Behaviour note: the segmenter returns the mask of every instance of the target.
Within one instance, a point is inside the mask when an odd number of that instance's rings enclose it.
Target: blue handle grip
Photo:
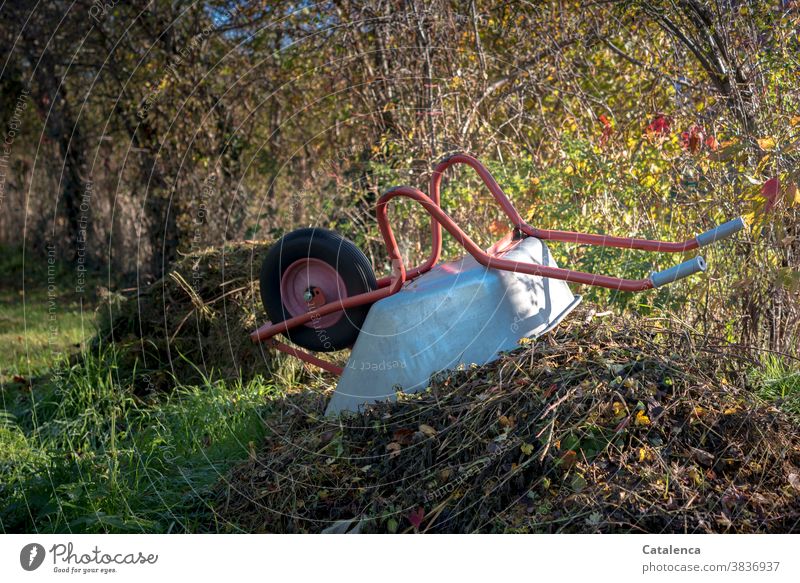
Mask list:
[[[728,237],[745,228],[746,224],[742,217],[738,217],[738,218],[731,220],[697,236],[696,238],[701,248],[717,241]]]
[[[650,279],[655,288],[672,283],[678,280],[692,275],[696,273],[705,271],[706,267],[705,260],[700,256],[697,257],[662,271],[654,272],[650,275]]]

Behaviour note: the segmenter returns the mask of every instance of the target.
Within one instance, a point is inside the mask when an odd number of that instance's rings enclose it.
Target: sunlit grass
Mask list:
[[[763,359],[763,367],[752,370],[752,379],[761,397],[776,404],[800,422],[800,366],[793,366],[786,360],[775,355],[769,355]]]
[[[85,340],[94,333],[94,280],[98,278],[93,274],[81,294],[75,294],[75,274],[67,266],[59,263],[48,272],[47,262],[42,260],[23,262],[23,253],[21,249],[0,248],[0,347],[0,383],[8,382],[16,376],[27,377],[34,376],[53,366],[64,354],[77,351]]]
[[[214,530],[214,518],[207,499],[211,486],[223,478],[230,465],[246,458],[263,436],[266,427],[261,417],[278,391],[260,378],[246,383],[206,379],[200,386],[177,386],[168,394],[142,399],[133,394],[132,387],[116,380],[115,353],[111,347],[87,353],[78,365],[59,364],[47,380],[27,391],[21,388],[4,391],[5,412],[0,419],[0,471],[4,478],[0,484],[0,525],[5,532],[162,532]]]

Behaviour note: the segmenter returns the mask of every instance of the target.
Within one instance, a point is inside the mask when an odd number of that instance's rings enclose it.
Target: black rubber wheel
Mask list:
[[[297,263],[303,264],[303,260],[320,260],[335,270],[340,282],[335,288],[343,283],[348,297],[368,292],[377,289],[377,282],[369,261],[356,245],[335,232],[319,228],[303,228],[287,234],[272,246],[262,264],[260,276],[260,290],[262,301],[271,322],[278,323],[298,315],[297,299],[285,301],[295,307],[294,314],[281,298],[281,282],[287,270]],[[336,322],[331,325],[312,327],[312,323],[292,329],[286,334],[292,342],[309,350],[320,352],[330,352],[353,346],[371,305],[365,305],[346,310]],[[308,276],[309,289],[314,289],[314,282]],[[338,297],[326,297],[326,302],[335,301]],[[323,272],[328,269],[321,265]]]

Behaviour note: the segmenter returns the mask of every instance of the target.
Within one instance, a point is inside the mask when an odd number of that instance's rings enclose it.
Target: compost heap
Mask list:
[[[258,274],[261,260],[269,246],[265,243],[241,242],[195,252],[177,261],[167,275],[133,295],[110,294],[98,310],[99,331],[97,339],[100,343],[114,342],[117,349],[117,364],[120,374],[134,376],[136,387],[141,390],[165,389],[174,385],[174,377],[185,383],[201,381],[203,377],[248,378],[269,372],[267,353],[249,340],[249,333],[266,320],[258,293]]]
[[[276,401],[266,443],[219,484],[215,505],[220,519],[231,528],[255,532],[600,532],[790,532],[800,530],[800,444],[796,423],[775,407],[759,401],[749,389],[746,372],[754,366],[740,351],[702,340],[676,325],[653,321],[592,317],[584,311],[548,334],[486,366],[439,374],[431,380],[429,391],[372,407],[336,422],[324,419],[325,395],[308,391]]]

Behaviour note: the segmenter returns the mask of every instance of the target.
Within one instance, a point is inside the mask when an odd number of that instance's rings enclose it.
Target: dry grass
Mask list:
[[[191,254],[178,261],[166,276],[131,296],[112,295],[99,309],[99,343],[114,342],[122,355],[118,366],[124,373],[135,372],[137,384],[144,388],[166,389],[174,385],[173,375],[185,384],[201,380],[202,376],[249,379],[269,371],[269,357],[262,347],[251,343],[248,334],[266,319],[258,293],[258,275],[262,258],[269,245],[265,243],[234,243],[220,249],[211,248]]]

